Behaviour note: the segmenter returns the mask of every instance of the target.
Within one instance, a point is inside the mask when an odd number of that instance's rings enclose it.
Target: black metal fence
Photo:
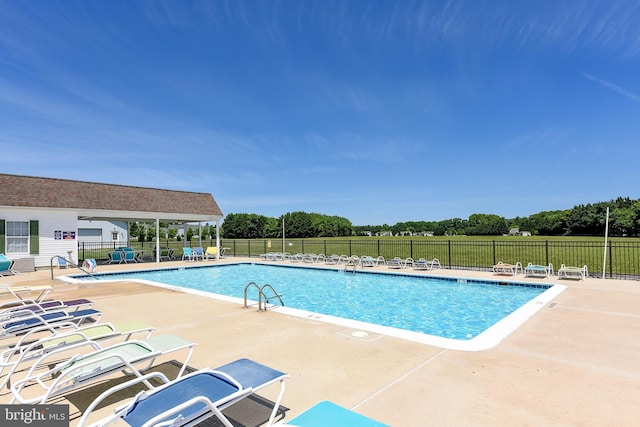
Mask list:
[[[603,277],[603,266],[606,251],[606,269],[604,277],[620,279],[640,279],[640,243],[612,241],[608,242],[606,250],[602,241],[575,241],[535,240],[527,241],[471,240],[467,241],[453,240],[394,240],[358,239],[354,240],[288,239],[284,242],[276,240],[221,239],[221,246],[228,248],[226,254],[230,256],[257,257],[262,253],[271,252],[306,253],[369,256],[382,256],[388,259],[395,257],[419,259],[439,259],[442,268],[483,271],[490,271],[493,265],[499,262],[512,263],[521,262],[525,268],[528,263],[543,265],[552,264],[556,270],[562,265],[581,267],[586,264],[590,276]],[[122,242],[115,242],[105,245],[98,243],[79,242],[79,260],[90,258],[107,260],[109,252],[121,246],[127,246]],[[135,250],[142,250],[150,260],[156,242],[129,243]],[[163,241],[160,247],[171,247],[178,258],[182,257],[182,248],[185,242]],[[204,242],[186,242],[187,246],[215,246],[215,240]]]

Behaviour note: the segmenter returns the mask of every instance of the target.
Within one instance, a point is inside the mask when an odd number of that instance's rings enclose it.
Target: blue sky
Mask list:
[[[0,0],[0,140],[2,172],[212,193],[225,213],[254,213],[276,217],[287,212],[302,211],[347,217],[355,225],[395,224],[400,221],[436,221],[484,212],[509,218],[622,197],[640,198],[640,4],[636,1],[514,1],[510,0],[426,1],[106,1]]]

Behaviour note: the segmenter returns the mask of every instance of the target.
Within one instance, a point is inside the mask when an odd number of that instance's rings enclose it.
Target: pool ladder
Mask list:
[[[358,264],[355,260],[351,259],[350,259],[345,262],[344,271],[345,273],[349,272],[356,273],[356,271]]]
[[[271,300],[275,299],[279,302],[281,306],[285,306],[281,297],[270,284],[266,284],[261,287],[254,282],[248,282],[244,289],[244,308],[248,308],[251,307],[247,303],[248,292],[250,288],[255,288],[258,292],[258,312],[266,311],[271,308],[273,308],[277,305],[273,304],[272,303],[272,307],[267,307]],[[265,291],[269,292],[268,296]],[[264,305],[262,304],[264,299]]]
[[[344,272],[347,273],[356,273],[356,267],[358,267],[354,264],[346,264],[344,268]]]

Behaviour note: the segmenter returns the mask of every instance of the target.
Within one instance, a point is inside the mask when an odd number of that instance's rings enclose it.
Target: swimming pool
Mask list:
[[[113,273],[96,275],[100,280],[140,280],[154,284],[171,285],[241,301],[246,283],[255,282],[259,287],[269,283],[282,297],[286,308],[278,308],[279,311],[309,318],[343,324],[347,326],[446,347],[465,349],[482,347],[496,343],[525,320],[563,288],[546,284],[508,283],[497,281],[434,277],[386,273],[360,272],[356,274],[334,269],[265,265],[254,263],[240,263],[225,265]],[[257,291],[251,288],[248,297],[257,300]]]

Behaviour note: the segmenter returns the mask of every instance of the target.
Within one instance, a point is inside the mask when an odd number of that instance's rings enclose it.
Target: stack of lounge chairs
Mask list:
[[[118,326],[100,321],[102,314],[88,299],[64,300],[45,299],[46,291],[36,288],[4,286],[0,290],[0,386],[9,387],[11,402],[25,405],[58,403],[65,397],[71,399],[86,390],[95,400],[84,406],[76,418],[78,426],[104,426],[122,423],[135,426],[178,426],[195,425],[215,416],[224,426],[234,426],[223,410],[271,385],[281,385],[266,425],[274,425],[285,390],[286,373],[246,358],[239,359],[213,369],[204,368],[186,372],[196,344],[177,335],[157,333],[156,329],[139,323]],[[337,427],[357,426],[382,427],[386,425],[324,400],[288,422],[280,421],[277,425],[307,427],[331,425]],[[185,354],[176,377],[171,380],[163,373],[153,369],[158,359],[179,351]],[[104,389],[105,378],[127,374],[125,381],[115,381],[117,385]],[[97,410],[110,404],[115,408],[111,413]],[[26,298],[20,295],[27,293],[35,298]],[[62,316],[49,316],[60,312]]]
[[[410,257],[403,259],[399,257],[394,257],[394,258],[388,261],[387,263],[387,267],[393,269],[404,269],[409,267],[413,267],[414,263],[414,260]]]
[[[442,268],[438,259],[427,260],[424,258],[420,258],[414,262],[413,263],[413,268],[416,270],[433,270],[437,268]]]
[[[577,267],[567,266],[563,263],[557,271],[554,271],[553,264],[549,263],[548,265],[536,264],[529,262],[526,267],[523,268],[521,263],[509,264],[501,262],[493,266],[492,269],[493,273],[497,275],[507,275],[514,276],[520,273],[524,273],[525,277],[540,278],[550,278],[556,273],[559,279],[574,279],[583,280],[588,277],[588,270],[587,266]]]
[[[132,379],[102,393],[83,413],[79,425],[85,425],[90,422],[91,413],[115,393],[132,386],[144,386],[147,390],[117,410],[115,414],[92,425],[106,425],[116,419],[142,423],[152,420],[152,425],[181,416],[184,420],[174,425],[182,425],[217,416],[224,425],[232,425],[222,413],[223,409],[271,384],[280,383],[280,393],[270,416],[269,425],[273,423],[284,393],[284,381],[289,375],[247,359],[241,359],[212,370],[204,369],[184,375],[196,344],[172,334],[157,334],[154,328],[138,324],[120,326],[100,322],[102,313],[93,307],[93,302],[85,299],[67,300],[52,300],[44,298],[50,289],[2,286],[0,291],[0,387],[9,386],[11,393],[11,403],[28,404],[46,404],[83,389],[95,386],[109,376],[126,374],[133,375]],[[172,380],[152,369],[158,359],[180,351],[186,353],[176,378]],[[22,295],[37,295],[32,300]]]

